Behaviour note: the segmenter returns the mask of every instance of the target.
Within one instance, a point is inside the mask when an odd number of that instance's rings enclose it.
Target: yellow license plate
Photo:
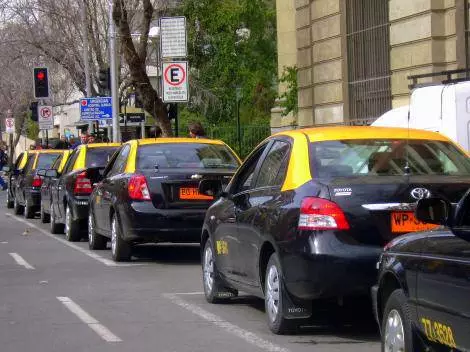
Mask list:
[[[182,200],[213,200],[213,197],[211,196],[204,195],[199,193],[198,188],[192,187],[183,187],[179,189],[179,198]]]
[[[399,233],[414,232],[432,230],[438,227],[438,225],[432,224],[424,223],[416,219],[414,213],[410,212],[393,212],[391,215],[391,229],[392,233]]]

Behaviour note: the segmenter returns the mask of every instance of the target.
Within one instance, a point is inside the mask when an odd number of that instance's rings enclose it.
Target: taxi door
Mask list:
[[[470,350],[470,243],[448,232],[428,236],[424,252],[422,264],[419,270],[417,284],[418,310],[418,324],[422,332],[431,342],[451,348],[455,348],[459,350]]]

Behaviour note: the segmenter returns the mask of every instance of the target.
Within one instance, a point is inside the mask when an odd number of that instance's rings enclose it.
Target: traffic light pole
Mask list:
[[[110,69],[112,104],[112,122],[113,138],[113,142],[120,142],[119,108],[118,85],[118,78],[119,78],[117,61],[116,38],[116,33],[115,24],[113,18],[113,1],[109,0],[109,36],[110,58]]]
[[[88,20],[87,13],[86,4],[85,0],[83,0],[82,3],[81,15],[82,17],[83,42],[83,55],[84,65],[85,77],[86,93],[86,97],[91,97],[92,93],[91,91],[90,72],[89,55],[88,32]],[[92,129],[93,122],[88,122],[88,132],[90,133]]]

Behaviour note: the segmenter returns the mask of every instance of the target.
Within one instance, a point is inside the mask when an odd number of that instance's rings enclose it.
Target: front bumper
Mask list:
[[[322,231],[296,240],[286,248],[281,248],[281,263],[284,274],[284,280],[288,291],[294,296],[301,299],[313,299],[342,297],[354,295],[370,295],[370,289],[376,282],[377,275],[376,264],[382,250],[380,247],[351,244],[341,241],[333,231]]]
[[[372,306],[375,319],[378,324],[380,330],[381,328],[381,323],[379,317],[378,297],[378,291],[379,287],[378,285],[374,285],[371,289]]]
[[[132,202],[134,203],[124,205],[119,211],[120,220],[122,227],[122,236],[126,241],[138,243],[156,243],[161,242],[184,243],[199,243],[206,210],[206,209],[156,209],[151,202]]]

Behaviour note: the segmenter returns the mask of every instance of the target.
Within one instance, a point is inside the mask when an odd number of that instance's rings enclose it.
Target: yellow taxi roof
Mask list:
[[[29,153],[38,154],[44,154],[57,153],[61,153],[67,150],[59,149],[43,149],[41,150],[30,150],[26,151]]]
[[[223,141],[217,140],[198,138],[200,139],[190,138],[183,138],[175,137],[173,138],[149,138],[137,140],[140,146],[141,145],[161,144],[170,143],[197,143],[208,144],[221,145],[225,143]]]
[[[107,147],[118,147],[122,144],[118,143],[92,143],[90,144],[86,144],[86,146],[90,148]]]
[[[300,129],[296,130],[280,132],[275,134],[281,136],[289,136],[293,138],[302,136],[303,135],[308,137],[311,142],[316,142],[336,140],[372,139],[419,139],[445,141],[449,141],[449,139],[439,133],[415,129],[382,127],[362,126],[339,126],[335,127],[324,127]]]

